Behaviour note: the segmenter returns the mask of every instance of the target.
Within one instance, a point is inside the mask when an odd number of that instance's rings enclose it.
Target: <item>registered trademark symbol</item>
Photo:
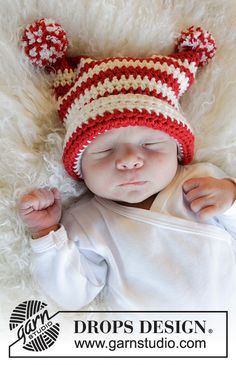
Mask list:
[[[208,331],[210,334],[214,332],[212,331],[214,330],[210,329]]]

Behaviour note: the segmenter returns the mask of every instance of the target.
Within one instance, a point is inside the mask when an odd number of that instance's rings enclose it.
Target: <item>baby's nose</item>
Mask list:
[[[117,158],[116,163],[116,167],[121,170],[134,169],[140,168],[142,167],[144,163],[143,160],[139,154],[137,150],[129,147],[128,147],[123,150],[121,155]]]

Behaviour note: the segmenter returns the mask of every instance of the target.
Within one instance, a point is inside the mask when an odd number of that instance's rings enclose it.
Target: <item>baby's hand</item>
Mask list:
[[[46,230],[50,231],[50,228],[55,228],[58,224],[60,220],[61,216],[61,202],[59,190],[55,188],[51,190],[45,189],[40,189],[34,190],[27,194],[22,197],[19,203],[19,210],[21,218],[28,227],[31,233],[33,238],[41,237],[43,235],[47,234]]]
[[[211,177],[204,177],[200,178],[195,178],[187,180],[183,185],[183,189],[186,198],[190,205],[191,210],[198,215],[199,218],[203,220],[211,218],[226,211],[226,210],[230,208],[236,199],[236,184],[228,179],[218,179]]]

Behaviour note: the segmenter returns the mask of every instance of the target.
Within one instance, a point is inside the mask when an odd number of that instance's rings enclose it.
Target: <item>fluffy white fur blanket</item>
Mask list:
[[[85,0],[0,0],[1,5],[0,40],[0,165],[0,246],[1,311],[8,317],[12,309],[22,301],[32,299],[45,299],[39,295],[30,275],[30,258],[29,237],[17,213],[17,202],[24,193],[36,187],[58,187],[62,194],[64,206],[67,206],[80,195],[84,187],[73,180],[65,173],[61,160],[64,130],[57,116],[55,104],[50,92],[50,77],[32,67],[24,58],[19,43],[22,29],[31,22],[42,17],[49,17],[58,21],[68,33],[71,55],[84,54],[99,57],[120,55],[145,56],[156,53],[167,54],[172,52],[175,39],[179,32],[192,24],[201,26],[212,32],[217,43],[218,49],[215,59],[198,73],[197,80],[192,88],[182,99],[182,107],[196,134],[196,154],[195,161],[210,161],[222,168],[230,175],[236,176],[236,74],[235,70],[236,50],[236,2],[228,0]]]

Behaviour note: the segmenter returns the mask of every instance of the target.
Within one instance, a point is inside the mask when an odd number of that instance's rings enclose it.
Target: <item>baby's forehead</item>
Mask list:
[[[135,141],[140,139],[151,138],[158,140],[168,140],[172,138],[169,135],[162,131],[142,126],[130,126],[126,127],[114,128],[113,129],[106,131],[103,133],[97,136],[92,142],[92,144],[96,143],[100,143],[116,141],[123,141],[128,143],[128,142],[132,143],[132,141],[136,142]]]

